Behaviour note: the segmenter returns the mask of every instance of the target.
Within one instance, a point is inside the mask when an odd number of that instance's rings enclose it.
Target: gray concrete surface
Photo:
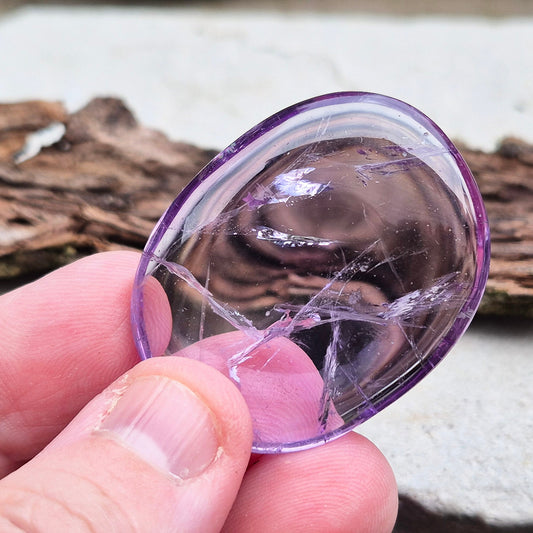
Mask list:
[[[492,149],[503,136],[512,135],[533,141],[533,18],[378,17],[354,13],[332,14],[220,11],[213,9],[170,8],[161,10],[141,8],[30,8],[12,11],[0,20],[0,102],[32,98],[59,99],[75,110],[96,95],[115,95],[124,98],[143,123],[159,128],[172,137],[220,149],[258,121],[285,106],[316,94],[338,90],[366,90],[385,93],[405,100],[426,112],[451,136],[479,148]],[[359,428],[376,442],[393,464],[401,491],[416,498],[431,509],[476,514],[493,523],[533,523],[533,324],[520,321],[476,321],[445,361],[426,380],[391,407]]]

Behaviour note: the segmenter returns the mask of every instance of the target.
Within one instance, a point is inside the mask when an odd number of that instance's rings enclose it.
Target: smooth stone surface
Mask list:
[[[476,319],[453,350],[431,374],[412,391],[357,429],[369,438],[383,451],[392,464],[400,490],[433,510],[481,516],[491,523],[533,523],[533,370],[533,324],[529,322]]]
[[[124,10],[92,8],[26,8],[0,18],[0,102],[36,98],[64,100],[74,110],[96,95],[112,94],[125,98],[143,123],[158,127],[174,138],[221,148],[273,111],[312,95],[333,90],[373,90],[405,99],[430,115],[455,139],[459,138],[471,146],[491,149],[504,135],[515,135],[533,143],[533,19],[412,18],[351,15],[251,13],[236,14],[179,9],[147,10],[138,8]],[[372,437],[392,462],[401,490],[435,509],[476,514],[495,523],[533,523],[532,430],[533,324],[496,321],[473,324],[453,352],[419,387],[359,429]]]
[[[5,17],[0,26],[0,49],[9,52],[0,54],[0,101],[34,98],[61,99],[73,110],[85,104],[92,96],[107,94],[125,98],[143,124],[156,127],[175,137],[208,147],[223,148],[258,121],[291,104],[321,94],[342,90],[364,90],[390,95],[414,105],[439,124],[451,139],[464,141],[473,147],[491,149],[502,136],[515,135],[533,143],[533,18],[485,19],[430,17],[392,18],[352,14],[249,12],[220,12],[200,9],[34,8],[21,9]]]

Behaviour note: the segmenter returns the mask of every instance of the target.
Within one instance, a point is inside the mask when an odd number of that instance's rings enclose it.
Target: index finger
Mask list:
[[[130,304],[131,292],[139,255],[133,252],[109,252],[88,257],[52,273],[37,281],[0,297],[0,419],[0,478],[21,463],[31,458],[61,431],[88,401],[138,361],[130,326]]]

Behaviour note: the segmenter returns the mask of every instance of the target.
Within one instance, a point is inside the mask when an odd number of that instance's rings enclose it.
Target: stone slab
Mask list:
[[[434,511],[481,516],[493,524],[517,523],[533,523],[533,370],[533,323],[482,319],[473,322],[466,333],[441,364],[419,384],[396,402],[361,426],[358,431],[367,436],[382,450],[393,466],[400,490]]]
[[[464,141],[472,147],[492,150],[500,138],[511,134],[533,143],[533,18],[488,19],[431,17],[384,17],[352,14],[251,12],[204,9],[94,8],[30,8],[17,9],[2,19],[0,31],[0,102],[32,98],[61,99],[74,111],[96,95],[122,96],[143,124],[161,129],[172,137],[208,147],[222,148],[257,122],[291,103],[322,93],[340,90],[366,90],[403,98],[428,114],[452,137]]]

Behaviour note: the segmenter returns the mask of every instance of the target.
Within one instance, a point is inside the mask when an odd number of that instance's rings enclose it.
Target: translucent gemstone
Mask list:
[[[135,338],[142,357],[176,355],[198,359],[216,367],[237,385],[247,402],[254,422],[254,451],[268,453],[296,450],[314,446],[344,434],[391,403],[426,375],[445,355],[467,327],[481,299],[487,277],[489,260],[489,233],[485,211],[472,175],[455,147],[432,121],[411,106],[391,98],[367,93],[338,93],[315,98],[288,108],[259,124],[228,147],[198,174],[163,215],[145,248],[136,279],[132,304]]]

